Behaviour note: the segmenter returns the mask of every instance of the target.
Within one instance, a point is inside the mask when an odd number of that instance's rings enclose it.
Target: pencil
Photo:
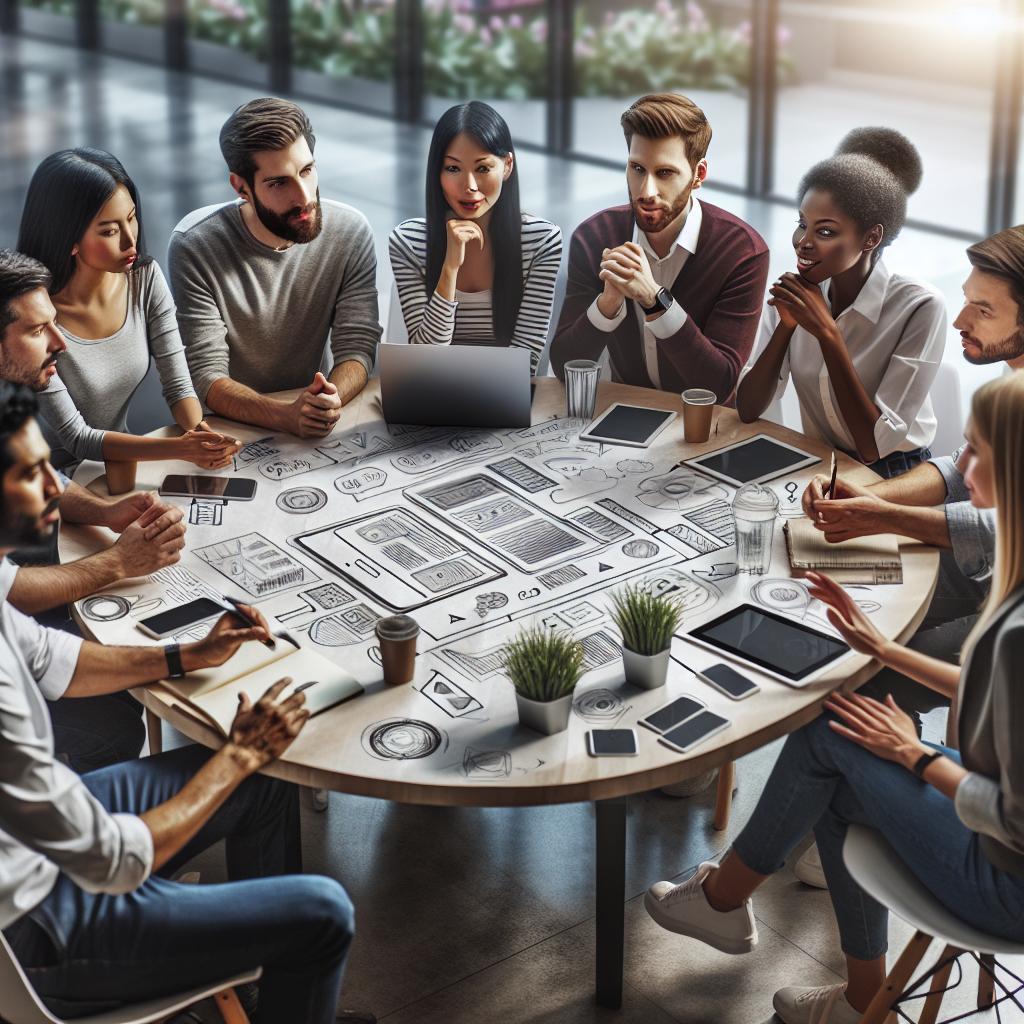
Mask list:
[[[833,450],[831,458],[831,477],[830,482],[823,496],[829,498],[834,497],[834,492],[837,476],[837,469],[838,467],[836,453]]]
[[[232,613],[249,625],[249,626],[263,628],[261,624],[250,614],[244,610],[240,602],[236,599],[226,595],[222,595],[223,599],[231,605]],[[276,643],[272,635],[268,635],[268,638],[261,643],[270,648],[276,648]]]

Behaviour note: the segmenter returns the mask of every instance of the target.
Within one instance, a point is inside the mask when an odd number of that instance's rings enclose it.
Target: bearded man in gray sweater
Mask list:
[[[381,334],[376,291],[376,260],[371,229],[364,215],[343,203],[320,199],[311,123],[300,107],[283,99],[261,98],[240,106],[222,127],[220,144],[238,200],[194,211],[176,226],[169,245],[168,264],[180,330],[195,391],[206,409],[223,417],[305,437],[325,437],[339,420],[340,409],[364,388]],[[293,402],[269,397],[267,393],[300,388],[304,391]],[[324,375],[328,339],[334,366]]]

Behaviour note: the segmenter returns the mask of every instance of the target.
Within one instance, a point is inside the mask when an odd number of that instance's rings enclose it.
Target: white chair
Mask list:
[[[257,967],[242,974],[183,993],[158,998],[93,1015],[75,1018],[75,1024],[157,1024],[175,1015],[196,1002],[213,996],[226,1024],[248,1024],[248,1017],[239,1002],[233,987],[258,980],[263,968]],[[50,1012],[36,994],[2,933],[0,933],[0,1017],[9,1024],[66,1024]]]
[[[944,361],[940,364],[930,392],[931,402],[937,418],[937,433],[930,447],[933,456],[948,456],[964,444],[964,420],[962,408],[960,380],[956,368],[953,364]]]
[[[918,1024],[935,1024],[954,960],[965,952],[977,953],[980,967],[978,1006],[980,1010],[993,1002],[995,955],[1024,955],[1024,945],[991,936],[960,920],[942,905],[915,876],[880,832],[864,826],[850,825],[843,849],[844,862],[852,877],[863,890],[917,930],[863,1016],[860,1024],[884,1024],[894,1002],[903,995],[914,972],[934,939],[939,937],[945,944],[938,970],[932,977],[928,994]]]

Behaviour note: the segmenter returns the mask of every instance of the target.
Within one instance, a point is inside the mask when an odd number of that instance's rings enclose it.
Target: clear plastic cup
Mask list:
[[[717,401],[716,393],[703,389],[689,389],[682,393],[684,430],[684,440],[688,443],[704,443],[709,440],[714,407]]]
[[[589,421],[593,419],[596,404],[598,381],[600,370],[600,364],[591,360],[571,360],[564,364],[566,400],[566,417],[583,419]]]
[[[772,489],[755,483],[750,483],[741,487],[735,495],[732,506],[735,527],[736,559],[739,572],[762,575],[767,571],[770,561],[774,529],[779,503],[778,497]]]

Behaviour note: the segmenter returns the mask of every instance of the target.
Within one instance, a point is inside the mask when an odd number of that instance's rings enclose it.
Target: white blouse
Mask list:
[[[842,335],[859,380],[881,413],[874,426],[874,436],[880,459],[898,450],[908,451],[931,444],[938,426],[929,393],[944,351],[947,325],[945,302],[939,290],[925,281],[890,273],[880,258],[853,304],[841,313],[835,323]],[[781,398],[791,376],[800,402],[803,432],[856,456],[856,445],[839,408],[817,338],[797,326],[782,365],[775,398]],[[776,308],[766,305],[753,352],[740,378],[741,382],[767,346],[780,320]],[[819,285],[828,304],[830,279]]]

